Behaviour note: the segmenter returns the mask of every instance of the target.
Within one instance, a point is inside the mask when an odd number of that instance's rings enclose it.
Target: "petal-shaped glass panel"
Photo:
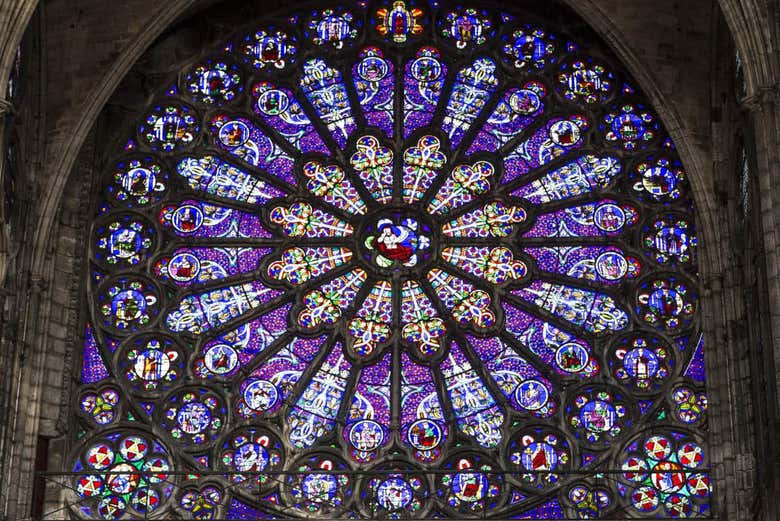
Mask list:
[[[346,391],[347,380],[351,369],[351,364],[345,357],[340,343],[336,343],[332,348],[330,353],[313,376],[287,415],[286,420],[289,430],[288,440],[296,447],[303,448],[312,446],[316,440],[330,432],[334,429],[337,415]]]

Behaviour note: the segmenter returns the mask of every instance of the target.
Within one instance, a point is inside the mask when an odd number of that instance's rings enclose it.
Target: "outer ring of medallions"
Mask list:
[[[187,371],[187,351],[179,339],[169,333],[156,331],[142,331],[131,335],[121,341],[118,348],[113,352],[112,367],[118,374],[117,385],[129,395],[138,396],[148,401],[155,401],[175,388],[179,387]],[[133,349],[143,350],[143,347],[137,347],[138,342],[148,341],[153,339],[170,342],[172,349],[176,351],[183,363],[183,368],[178,379],[158,389],[147,391],[134,387],[128,380],[125,374],[133,364],[127,361],[127,353]]]
[[[507,505],[511,489],[511,473],[505,475],[503,471],[511,469],[505,469],[501,464],[505,459],[500,457],[497,459],[493,456],[478,451],[486,449],[478,447],[456,450],[443,460],[438,468],[439,471],[446,471],[446,473],[437,473],[434,477],[434,494],[442,490],[452,490],[452,485],[447,486],[442,483],[444,476],[448,473],[452,477],[458,474],[482,474],[487,478],[488,484],[495,484],[500,488],[499,492],[495,497],[495,510],[502,511]],[[440,496],[442,509],[448,512],[468,518],[476,517],[480,514],[475,515],[471,512],[464,512],[463,505],[474,504],[470,502],[462,502],[456,506],[448,505],[446,496]],[[472,466],[460,468],[461,464],[465,460]],[[491,467],[486,471],[485,466]]]
[[[425,280],[425,276],[429,269],[434,264],[438,254],[439,232],[435,222],[427,212],[406,204],[392,204],[369,212],[361,218],[354,236],[355,240],[354,250],[360,264],[367,272],[381,279],[393,280],[399,278]],[[426,251],[427,257],[418,261],[417,265],[410,267],[402,266],[400,262],[394,261],[392,266],[385,268],[380,266],[376,263],[377,251],[368,249],[364,243],[367,237],[376,231],[371,229],[383,218],[390,219],[395,225],[399,224],[400,220],[407,217],[415,219],[423,229],[427,228],[426,232],[430,242]]]
[[[687,274],[692,266],[696,266],[697,256],[697,247],[690,242],[697,240],[698,234],[695,219],[691,214],[675,209],[655,209],[642,219],[636,225],[637,242],[640,246],[642,255],[641,260],[658,267],[662,270],[679,270]],[[676,258],[662,263],[655,259],[654,254],[658,251],[646,245],[644,240],[648,236],[656,236],[660,232],[654,229],[654,223],[659,220],[673,221],[686,221],[688,225],[688,242],[687,246],[689,258],[686,262],[681,262]]]
[[[511,456],[513,452],[522,451],[522,441],[525,436],[532,436],[535,443],[542,443],[547,435],[555,435],[558,441],[553,448],[564,450],[568,455],[569,461],[556,467],[562,471],[567,471],[580,468],[580,455],[579,446],[573,442],[573,437],[569,435],[566,429],[552,423],[542,423],[537,419],[532,419],[527,423],[523,424],[508,432],[507,438],[502,442],[499,452],[499,461],[505,463],[505,470],[509,471],[506,477],[507,481],[525,491],[542,494],[567,482],[566,474],[562,474],[557,484],[553,486],[545,485],[540,487],[524,481],[521,477],[526,469],[520,464],[511,462]]]
[[[183,451],[191,453],[207,453],[223,435],[227,426],[232,423],[230,401],[222,392],[215,388],[202,385],[184,385],[178,386],[167,393],[159,401],[152,417],[156,425],[161,426],[170,440],[169,444]],[[177,441],[170,432],[172,425],[177,423],[178,419],[167,419],[163,417],[165,413],[165,406],[173,404],[174,399],[178,399],[179,411],[184,405],[183,396],[188,393],[197,394],[197,403],[202,403],[202,400],[210,395],[218,401],[217,410],[209,410],[211,420],[203,429],[208,440],[198,444],[191,441]],[[221,413],[221,426],[216,428],[212,427],[213,418]],[[209,435],[210,430],[216,431]]]
[[[250,436],[263,435],[268,439],[268,446],[264,446],[268,452],[275,451],[282,459],[276,467],[266,467],[268,471],[279,471],[287,469],[290,451],[285,448],[285,442],[288,438],[289,429],[285,428],[281,432],[274,421],[257,421],[244,421],[237,423],[229,430],[225,429],[213,444],[207,454],[212,457],[214,468],[224,472],[229,476],[231,470],[235,470],[223,462],[222,453],[226,450],[226,446],[232,446],[233,439],[238,435],[249,436],[251,431],[255,430]],[[237,483],[233,483],[233,495],[252,501],[257,496],[247,492]],[[259,489],[255,487],[254,494],[265,493],[277,488],[277,483],[272,480],[261,485]]]
[[[370,481],[378,476],[383,482],[390,477],[380,478],[384,474],[371,475],[370,472],[377,470],[383,473],[397,470],[400,475],[402,473],[404,481],[408,482],[411,477],[418,477],[426,488],[427,498],[435,499],[435,489],[432,485],[432,476],[425,473],[425,470],[412,460],[400,459],[394,458],[374,464],[369,467],[369,472],[364,474],[360,476],[355,484],[356,500],[356,506],[359,511],[369,516],[373,513],[365,507],[370,501],[364,501],[360,500],[364,492],[371,497],[371,502],[376,500],[376,493],[372,494],[372,490],[369,486]],[[435,501],[424,501],[423,506],[421,510],[410,515],[409,517],[423,518],[427,515]],[[404,513],[404,508],[398,510],[394,510],[393,513]]]
[[[695,332],[700,331],[701,318],[698,313],[701,303],[700,297],[701,293],[698,282],[688,273],[681,269],[675,270],[671,267],[666,267],[658,271],[648,272],[641,276],[634,282],[629,303],[631,315],[636,324],[641,324],[644,328],[653,329],[664,338],[677,339],[686,335],[693,336]],[[676,327],[668,327],[663,324],[653,324],[643,319],[641,310],[649,306],[640,304],[639,297],[643,292],[652,292],[651,286],[654,281],[667,281],[673,287],[674,283],[683,284],[689,292],[683,298],[685,303],[692,303],[693,310],[687,317],[687,321],[683,316],[683,323]]]
[[[675,342],[663,331],[651,328],[645,325],[637,318],[633,318],[637,328],[614,336],[606,342],[603,352],[602,371],[607,373],[611,381],[616,382],[617,386],[627,392],[634,400],[649,399],[668,392],[676,381],[680,380],[680,374],[683,370],[683,361],[676,350]],[[669,373],[663,381],[647,390],[638,389],[632,382],[624,382],[618,379],[615,373],[615,368],[609,365],[612,363],[615,367],[622,364],[622,359],[618,359],[616,352],[621,346],[634,347],[629,344],[635,339],[641,339],[646,340],[651,351],[659,347],[663,347],[668,351],[665,365],[669,366]]]
[[[124,339],[131,336],[153,330],[158,323],[161,314],[167,310],[168,303],[162,299],[165,294],[159,281],[147,275],[142,271],[133,271],[121,270],[116,272],[109,273],[102,281],[95,283],[90,279],[89,283],[92,308],[94,310],[95,326],[100,328],[101,332],[116,338]],[[112,300],[106,298],[108,291],[112,284],[116,284],[123,279],[140,282],[148,286],[156,299],[153,304],[147,304],[147,308],[154,311],[153,317],[150,310],[149,322],[143,324],[135,323],[135,329],[129,329],[125,330],[109,324],[105,324],[100,314],[102,305]]]
[[[562,402],[561,407],[567,432],[573,436],[581,447],[596,451],[604,450],[612,446],[620,445],[633,425],[631,420],[639,415],[637,403],[630,390],[623,386],[617,386],[605,383],[590,382],[581,384],[576,387],[565,389],[566,397]],[[586,396],[589,403],[599,400],[596,396],[601,390],[610,394],[610,400],[604,400],[614,408],[621,405],[625,410],[622,421],[616,417],[613,426],[621,428],[621,432],[611,437],[604,431],[598,432],[601,438],[596,441],[589,441],[583,435],[588,429],[584,427],[574,427],[571,423],[571,417],[580,417],[582,407],[578,407],[575,402],[578,396]]]
[[[340,451],[327,448],[315,448],[303,452],[290,461],[286,470],[295,471],[301,466],[328,459],[333,462],[333,470],[343,470],[348,475],[351,470],[349,462]],[[297,500],[293,496],[291,490],[297,483],[302,474],[291,474],[284,477],[280,489],[283,502],[287,505],[294,508],[303,514],[308,514],[302,509],[295,505],[306,503],[305,499]],[[347,493],[342,505],[336,506],[326,503],[331,509],[326,511],[310,512],[313,516],[320,515],[324,513],[335,514],[342,512],[347,509],[355,496],[356,489],[356,480],[353,480],[341,489]]]

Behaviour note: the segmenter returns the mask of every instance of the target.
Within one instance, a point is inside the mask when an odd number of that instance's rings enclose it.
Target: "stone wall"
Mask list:
[[[710,421],[718,503],[717,516],[722,519],[778,519],[773,500],[780,492],[777,453],[777,371],[780,366],[780,281],[777,276],[776,201],[780,143],[777,131],[777,4],[755,0],[561,0],[563,7],[551,2],[517,0],[518,4],[546,9],[553,16],[566,16],[569,8],[583,17],[572,26],[600,34],[649,95],[680,150],[694,187],[700,220],[701,264],[711,406]],[[0,484],[0,511],[11,519],[26,517],[30,513],[31,475],[39,435],[51,439],[49,469],[58,469],[67,447],[69,392],[82,333],[84,256],[91,197],[107,153],[114,150],[136,110],[173,70],[207,41],[219,40],[221,28],[270,10],[270,1],[157,0],[48,0],[41,3],[31,28],[42,47],[30,46],[26,104],[38,107],[16,130],[22,142],[33,143],[23,157],[21,201],[14,222],[18,254],[10,263],[0,255],[10,273],[6,283],[4,336],[0,364],[11,369],[4,391],[11,398],[10,443],[3,445]],[[37,2],[0,0],[0,85],[5,83],[13,54]],[[737,155],[739,148],[736,136],[749,145],[755,168],[754,213],[740,217]],[[748,95],[742,102],[734,98],[733,70],[735,44],[744,60]]]

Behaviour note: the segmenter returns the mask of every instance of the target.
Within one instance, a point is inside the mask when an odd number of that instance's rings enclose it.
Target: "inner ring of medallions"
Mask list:
[[[369,271],[385,276],[392,276],[398,274],[423,276],[429,266],[435,257],[435,250],[438,239],[438,233],[433,221],[427,213],[405,206],[385,207],[370,213],[362,219],[356,234],[357,248],[360,258]]]

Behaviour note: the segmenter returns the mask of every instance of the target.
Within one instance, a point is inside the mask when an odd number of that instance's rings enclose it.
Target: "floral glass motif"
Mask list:
[[[74,516],[85,519],[176,518],[196,519],[417,518],[586,519],[626,512],[633,518],[709,516],[711,491],[706,454],[707,407],[698,296],[696,213],[683,164],[654,110],[621,65],[609,61],[603,45],[574,43],[576,35],[505,4],[499,11],[469,3],[363,0],[301,9],[293,5],[248,23],[182,64],[137,119],[127,146],[105,165],[101,196],[90,232],[87,290],[89,308],[73,414],[80,434],[69,460]]]
[[[168,480],[168,473],[172,468],[172,458],[170,452],[150,434],[128,434],[117,431],[99,435],[88,441],[87,448],[74,464],[73,470],[83,474],[77,477],[73,491],[81,498],[79,512],[83,516],[96,519],[119,519],[129,515],[147,515],[158,511],[166,505],[173,491],[173,486]]]
[[[620,476],[618,490],[633,510],[643,514],[658,513],[666,517],[679,518],[709,515],[710,479],[705,470],[706,454],[701,444],[693,437],[683,432],[660,432],[644,438],[640,438],[627,446],[621,465],[623,472]]]
[[[564,504],[568,503],[574,511],[577,519],[595,519],[601,517],[613,506],[614,502],[612,495],[608,487],[602,486],[591,486],[585,483],[581,483],[573,486],[568,490],[568,494],[564,498]]]
[[[194,488],[185,488],[180,498],[180,507],[191,515],[193,519],[204,521],[212,519],[215,517],[223,497],[223,493],[220,488],[213,486],[206,486],[199,490]]]
[[[694,424],[700,421],[705,415],[707,407],[707,397],[705,393],[690,387],[682,386],[674,390],[672,396],[672,400],[674,413],[679,420],[685,423]]]
[[[100,426],[112,423],[117,417],[117,410],[120,399],[119,393],[115,388],[107,387],[97,391],[93,390],[85,390],[79,398],[79,405],[82,411],[91,421]]]

